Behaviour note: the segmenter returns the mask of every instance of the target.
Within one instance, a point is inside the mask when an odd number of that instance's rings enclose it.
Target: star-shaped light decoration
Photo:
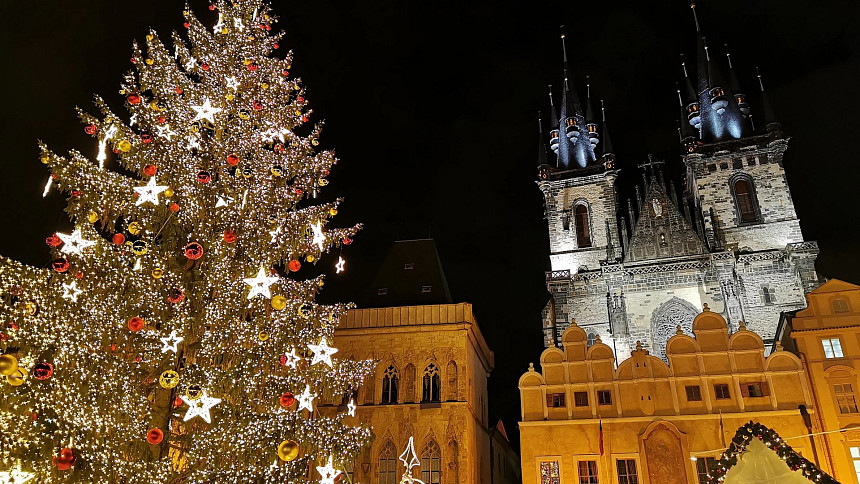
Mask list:
[[[191,150],[195,149],[199,150],[201,147],[199,139],[195,136],[194,137],[193,135],[188,137],[186,145],[186,149]]]
[[[163,344],[162,353],[167,353],[169,350],[175,353],[178,352],[178,344],[185,339],[177,335],[177,331],[173,330],[169,335],[159,339]]]
[[[243,22],[241,18],[236,17],[235,19],[234,17],[234,27],[239,30],[244,30],[244,26]]]
[[[298,363],[301,359],[301,357],[297,355],[295,348],[291,348],[290,351],[285,353],[282,360],[284,365],[291,368],[296,368]]]
[[[345,269],[345,260],[340,256],[339,255],[337,264],[335,265],[336,271],[338,274],[344,271]]]
[[[231,76],[227,78],[227,87],[235,91],[239,87],[240,83],[239,82],[235,76]]]
[[[169,141],[177,134],[171,130],[169,124],[162,126],[156,126],[157,136],[168,139]]]
[[[305,391],[296,397],[299,403],[298,407],[298,411],[301,411],[302,409],[306,409],[313,413],[313,401],[316,397],[316,394],[311,393],[310,386],[306,385]]]
[[[316,469],[321,477],[320,484],[334,484],[337,476],[343,472],[334,468],[333,465],[333,457],[329,456],[326,466],[317,466]]]
[[[270,286],[280,279],[276,276],[267,276],[264,268],[261,264],[258,274],[252,278],[245,278],[244,282],[250,286],[250,290],[247,299],[252,299],[259,294],[266,298],[271,298]]]
[[[71,234],[56,233],[61,240],[65,244],[60,248],[60,252],[68,254],[81,254],[82,250],[95,245],[95,241],[82,239],[81,229],[77,229]]]
[[[349,416],[353,417],[355,416],[355,412],[357,407],[354,402],[354,399],[351,398],[349,403],[347,405],[347,412]]]
[[[131,115],[129,119],[129,126],[135,126],[133,125],[137,124],[137,113],[135,113]]]
[[[400,482],[404,484],[414,484],[412,483],[424,484],[423,481],[416,479],[412,477],[412,468],[416,466],[420,463],[414,447],[413,437],[411,435],[407,445],[407,446],[403,453],[399,456],[399,460],[403,463],[406,468],[405,472],[401,478]]]
[[[193,57],[189,56],[189,58],[185,65],[186,70],[191,70],[197,67],[197,61]]]
[[[283,227],[279,226],[274,229],[268,232],[270,233],[271,238],[270,242],[273,243],[277,240],[278,235],[280,235],[282,231],[282,228]]]
[[[333,363],[331,357],[333,354],[338,352],[338,348],[329,347],[324,336],[319,345],[308,345],[308,347],[314,354],[311,363],[311,365],[322,362],[333,368]]]
[[[215,405],[219,404],[222,400],[218,398],[210,397],[204,392],[200,398],[193,400],[186,395],[180,396],[181,400],[189,406],[189,408],[184,417],[183,421],[188,421],[197,416],[198,416],[208,423],[211,423],[211,418],[210,411]]]
[[[76,287],[76,281],[72,281],[71,283],[67,284],[62,284],[63,291],[62,298],[70,300],[73,302],[77,302],[78,296],[84,292],[84,291]]]
[[[25,484],[35,477],[33,473],[27,472],[22,470],[20,461],[19,461],[16,468],[1,472],[0,473],[0,484]]]
[[[156,185],[156,178],[152,176],[146,185],[139,187],[133,187],[134,190],[139,196],[134,205],[141,205],[144,203],[149,202],[155,205],[159,205],[158,195],[169,188],[168,186],[162,186]]]
[[[211,106],[210,100],[206,99],[202,106],[190,106],[196,113],[196,114],[192,121],[195,121],[205,119],[215,124],[215,114],[216,114],[222,111],[222,109]]]
[[[324,234],[322,233],[321,222],[317,222],[316,224],[310,224],[313,232],[313,238],[312,243],[316,245],[320,251],[324,250],[323,244],[325,240]]]
[[[234,200],[232,198],[226,197],[218,196],[215,206],[215,208],[219,208],[226,207]]]
[[[219,13],[218,19],[217,23],[213,26],[213,32],[216,33],[221,33],[222,30],[224,26],[223,19],[223,13]]]

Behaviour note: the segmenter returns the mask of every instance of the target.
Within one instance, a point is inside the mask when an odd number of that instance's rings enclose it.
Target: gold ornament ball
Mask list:
[[[331,208],[329,211],[330,215],[332,216],[336,216],[338,212],[337,208]]]
[[[145,255],[148,251],[148,245],[146,241],[141,240],[137,240],[132,243],[132,252],[136,255]]]
[[[50,157],[46,155],[40,158],[41,163],[46,164],[48,164],[50,160]]]
[[[128,227],[128,232],[133,235],[137,235],[141,232],[142,228],[141,224],[138,222],[131,222]]]
[[[329,182],[328,181],[328,180],[324,178],[320,178],[318,182],[319,186],[327,186]]]
[[[311,139],[311,143],[313,146],[317,146],[319,145],[319,141],[318,140],[314,138],[315,139]]]
[[[298,312],[300,316],[304,318],[308,318],[311,316],[312,312],[312,307],[311,305],[306,303],[302,305],[298,308]]]
[[[36,304],[32,302],[28,302],[26,303],[25,304],[25,309],[28,315],[32,316],[36,313],[38,308]]]
[[[277,295],[272,298],[271,303],[272,308],[278,311],[284,310],[287,304],[287,301],[285,297],[281,295]]]
[[[196,400],[201,398],[203,394],[202,388],[198,385],[192,385],[187,388],[186,392],[186,396],[191,400]]]
[[[150,58],[146,58],[148,59],[145,59],[145,63],[150,66],[154,64],[154,59]]]
[[[19,367],[11,374],[6,377],[8,383],[13,386],[20,386],[24,383],[28,376],[28,371],[24,368]]]
[[[158,110],[158,102],[156,101],[152,101],[149,106],[151,110]]]
[[[277,450],[278,456],[281,460],[289,462],[294,460],[298,457],[299,451],[298,445],[295,441],[289,440],[285,440],[279,445]]]
[[[159,378],[159,382],[160,386],[166,389],[171,389],[177,386],[179,382],[179,376],[177,372],[173,370],[166,370],[161,374]]]
[[[120,151],[124,153],[129,151],[131,148],[131,143],[127,140],[122,140],[118,143],[118,147]]]
[[[18,368],[18,363],[17,359],[12,355],[8,354],[0,355],[0,374],[7,376],[14,374]]]
[[[266,88],[267,90],[269,86],[268,83],[261,83],[261,88],[265,90]]]
[[[265,342],[266,341],[269,339],[269,333],[264,331],[260,331],[262,332],[259,332],[258,337],[260,340],[261,341]]]
[[[155,268],[152,272],[152,277],[156,279],[161,279],[163,276],[163,269],[159,268]]]
[[[95,223],[97,222],[99,218],[98,214],[94,211],[89,211],[87,218],[87,220],[91,223]]]
[[[283,176],[283,168],[277,165],[275,165],[270,168],[271,173],[276,177],[279,177]]]
[[[174,192],[171,188],[167,188],[163,193],[165,197],[169,198],[173,196]]]
[[[222,34],[227,34],[229,31],[230,30],[226,27],[223,27],[221,31]]]
[[[154,39],[154,35],[152,34],[148,34],[147,33],[146,38],[148,41],[152,41]]]
[[[230,101],[234,99],[234,97],[232,93],[229,93],[225,95],[226,100]]]
[[[247,59],[244,59],[243,64],[246,66],[250,65],[253,62],[251,61],[253,60],[245,58]]]
[[[312,263],[315,261],[315,257],[312,255],[308,255],[306,258],[307,262]]]

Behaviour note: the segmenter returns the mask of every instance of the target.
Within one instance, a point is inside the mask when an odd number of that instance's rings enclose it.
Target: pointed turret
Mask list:
[[[563,58],[564,62],[563,67],[564,81],[561,110],[562,110],[561,121],[565,128],[567,137],[574,143],[581,133],[582,127],[582,111],[575,89],[571,92],[569,76],[570,78],[564,31],[561,35],[563,50]]]
[[[697,75],[698,79],[697,86],[697,94],[701,94],[708,90],[710,74],[708,70],[708,57],[706,44],[698,20],[695,8],[695,3],[691,3],[691,8],[695,24],[697,37]]]
[[[552,85],[548,85],[549,93],[550,117],[550,146],[554,153],[558,153],[559,147],[559,122],[556,110],[553,103]]]
[[[700,106],[698,100],[698,96],[693,87],[688,72],[685,60],[683,54],[681,56],[681,63],[686,89],[686,97],[685,101],[681,103],[682,108],[685,108],[685,116],[689,125],[701,132],[701,121]],[[679,100],[680,98],[680,89],[679,91]]]
[[[603,129],[603,136],[604,140],[603,149],[603,160],[607,169],[611,169],[615,167],[615,156],[608,129],[605,110],[604,101],[601,99],[601,106]]]
[[[728,103],[726,96],[724,78],[717,62],[712,62],[710,58],[710,53],[704,37],[701,37],[704,47],[707,64],[708,80],[708,90],[712,108],[720,115],[724,114]]]
[[[590,91],[590,80],[589,76],[586,76],[587,84],[587,98],[585,118],[589,140],[593,147],[599,143],[599,136],[596,122],[592,106]]]
[[[538,138],[539,142],[538,157],[538,166],[548,166],[548,162],[543,134],[541,114],[538,110],[538,130],[539,134]]]
[[[748,103],[747,103],[745,94],[744,94],[732,65],[731,56],[728,48],[728,44],[724,44],[726,51],[726,55],[729,69],[730,87],[738,106],[738,108],[744,116],[748,116],[750,111]]]
[[[769,131],[780,129],[777,121],[768,97],[763,85],[762,77],[757,66],[756,68],[757,76],[761,92],[762,105],[763,109],[765,129]]]
[[[691,133],[691,127],[689,123],[684,120],[684,118],[687,113],[684,104],[679,86],[676,83],[676,90],[679,101],[679,106],[682,116],[679,123],[679,139],[685,151],[692,151],[696,143],[696,137],[692,131]],[[689,80],[687,82],[689,85]]]

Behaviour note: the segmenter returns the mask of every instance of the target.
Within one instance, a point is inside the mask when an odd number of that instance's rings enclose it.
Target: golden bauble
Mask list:
[[[122,152],[124,153],[129,151],[130,150],[132,145],[131,144],[128,140],[121,140],[118,144],[118,149]]]
[[[25,368],[17,367],[14,372],[6,377],[8,383],[13,386],[20,386],[24,383],[28,376],[28,372]]]
[[[152,34],[148,34],[147,33],[146,38],[148,41],[152,41],[154,39],[154,35]]]
[[[272,308],[278,311],[284,310],[287,304],[287,299],[281,295],[277,295],[272,298],[271,303]]]
[[[270,168],[270,170],[273,176],[278,177],[284,176],[283,175],[283,169],[280,165],[275,165]]]
[[[50,160],[50,157],[46,155],[40,158],[41,163],[46,164],[48,164]]]
[[[174,192],[171,188],[167,188],[163,193],[165,197],[169,198],[173,196]]]
[[[99,219],[99,218],[98,214],[94,211],[89,211],[87,218],[87,220],[91,223],[96,223]]]
[[[246,66],[250,65],[252,62],[252,60],[248,59],[244,59],[243,64]]]
[[[202,388],[198,385],[192,385],[187,388],[186,392],[186,396],[191,400],[196,400],[201,398],[203,394]]]
[[[142,228],[141,224],[138,222],[131,222],[128,226],[128,232],[133,235],[137,235],[141,232]]]
[[[179,382],[179,375],[176,371],[172,370],[166,370],[161,374],[159,378],[159,382],[160,386],[166,389],[171,389],[177,386]]]
[[[28,302],[24,305],[26,313],[31,316],[33,315],[37,312],[38,306],[34,303],[32,302]]]
[[[261,88],[264,89],[268,89],[269,86],[268,83],[261,83]]]
[[[136,255],[145,255],[148,251],[148,245],[146,241],[142,240],[137,240],[132,243],[132,252]]]
[[[266,342],[269,338],[269,333],[264,331],[262,331],[258,333],[258,338],[262,341]]]
[[[221,31],[222,34],[227,34],[229,31],[230,30],[226,27],[223,27]]]
[[[308,255],[306,258],[307,262],[312,263],[315,261],[315,257],[312,255]]]
[[[295,441],[289,440],[285,440],[279,445],[277,450],[278,456],[281,460],[289,462],[294,460],[298,457],[299,451],[298,445]]]
[[[305,318],[309,318],[311,316],[312,312],[312,307],[311,305],[306,303],[301,305],[298,310],[299,315]]]
[[[226,100],[231,101],[235,98],[234,97],[232,93],[229,93],[225,95]]]
[[[7,376],[12,375],[18,368],[18,363],[17,359],[12,355],[8,354],[0,355],[0,374]]]
[[[149,105],[150,109],[154,110],[158,110],[159,106],[158,107],[158,102],[153,100]]]
[[[312,140],[311,138],[311,143],[313,146],[317,146],[319,145],[319,141],[317,139],[313,138]]]
[[[296,116],[300,116],[302,113],[302,111],[300,110],[296,110],[294,111]]]
[[[152,277],[156,279],[161,279],[163,275],[163,269],[159,268],[154,268],[152,272]]]
[[[329,182],[328,181],[328,180],[324,178],[320,178],[318,181],[319,186],[322,187],[327,186]]]
[[[329,211],[330,215],[332,216],[336,216],[338,212],[337,208],[331,208]]]
[[[146,64],[151,66],[152,65],[154,64],[154,59],[150,58],[146,58],[145,61]]]

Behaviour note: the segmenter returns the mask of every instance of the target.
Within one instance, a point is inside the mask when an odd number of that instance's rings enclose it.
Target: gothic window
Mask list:
[[[391,441],[387,441],[380,453],[379,462],[379,484],[396,484],[398,480],[397,475],[397,452],[394,445]]]
[[[448,379],[448,401],[454,401],[458,400],[458,381],[457,364],[452,360],[448,363],[446,371]]]
[[[440,378],[438,368],[435,363],[431,363],[424,369],[422,396],[422,402],[440,402]]]
[[[680,325],[683,332],[688,334],[692,332],[692,322],[698,312],[690,303],[677,297],[674,297],[663,304],[653,313],[651,325],[652,331],[652,354],[658,357],[665,359],[665,346],[668,339],[676,334],[678,325]]]
[[[597,337],[597,333],[591,331],[587,333],[587,344],[589,347],[595,344]]]
[[[441,451],[436,441],[430,440],[424,447],[421,454],[421,480],[426,484],[441,484]]]
[[[397,370],[393,365],[388,367],[383,375],[382,384],[382,397],[381,404],[394,404],[398,402],[399,375]]]
[[[762,286],[762,291],[763,303],[767,305],[771,305],[775,303],[775,288],[766,286]]]
[[[759,221],[758,208],[754,191],[752,180],[747,177],[741,177],[736,180],[731,187],[734,195],[736,207],[738,214],[740,223],[751,223]]]
[[[411,363],[406,366],[404,370],[403,385],[404,393],[402,398],[404,402],[409,403],[415,402],[415,393],[416,371],[415,367]]]
[[[574,216],[576,228],[577,244],[580,248],[592,246],[588,209],[585,204],[577,204],[574,208]]]

